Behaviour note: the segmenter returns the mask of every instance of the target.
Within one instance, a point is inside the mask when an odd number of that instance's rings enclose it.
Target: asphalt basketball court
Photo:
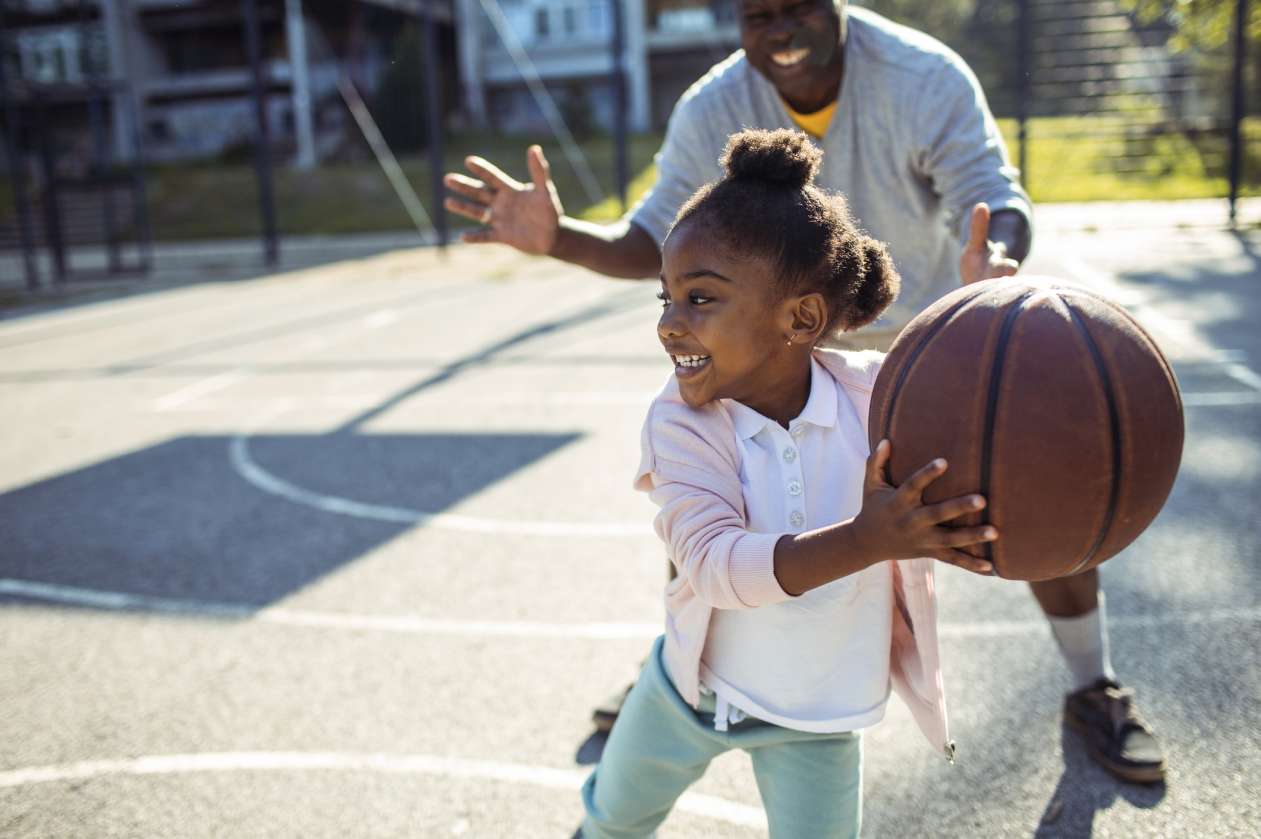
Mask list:
[[[644,407],[670,370],[653,334],[656,284],[615,282],[501,249],[454,248],[446,259],[417,248],[232,282],[207,282],[0,321],[0,710],[0,836],[400,836],[569,837],[582,813],[576,791],[598,749],[588,722],[590,708],[631,676],[661,624],[662,552],[650,529],[651,505],[629,489]],[[1167,745],[1171,777],[1162,787],[1122,786],[1093,766],[1058,718],[1067,672],[1025,586],[941,571],[943,651],[959,764],[949,767],[924,743],[895,699],[886,722],[866,734],[865,836],[1255,836],[1261,816],[1254,782],[1261,770],[1261,539],[1256,532],[1261,486],[1261,230],[1232,233],[1141,204],[1129,209],[1042,208],[1031,272],[1075,278],[1125,303],[1170,356],[1184,391],[1188,435],[1182,471],[1166,510],[1135,545],[1103,567],[1114,661]],[[719,759],[663,827],[662,837],[765,835],[748,759],[736,753]]]

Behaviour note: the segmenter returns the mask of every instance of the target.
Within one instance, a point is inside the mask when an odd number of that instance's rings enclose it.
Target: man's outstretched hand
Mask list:
[[[1006,244],[989,240],[990,214],[989,206],[980,202],[972,210],[969,239],[960,257],[960,274],[964,285],[991,278],[1015,275],[1021,264],[1008,256]]]
[[[481,223],[485,227],[462,234],[462,241],[474,243],[503,243],[530,254],[541,255],[550,254],[556,242],[563,209],[550,175],[550,168],[539,145],[528,148],[527,161],[531,177],[531,183],[522,183],[509,176],[492,163],[478,156],[465,158],[465,165],[474,178],[451,172],[444,177],[444,185],[460,197],[448,197],[443,204],[449,211]]]

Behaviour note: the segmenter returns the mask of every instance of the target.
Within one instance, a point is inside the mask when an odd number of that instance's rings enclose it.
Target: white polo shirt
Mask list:
[[[881,563],[783,602],[752,609],[713,611],[701,662],[701,687],[717,695],[716,727],[722,730],[748,715],[794,730],[824,733],[848,731],[873,725],[882,718],[888,697],[893,594],[890,563]],[[786,429],[743,404],[728,401],[741,456],[741,478],[749,531],[764,533],[798,533],[849,519],[861,510],[863,477],[868,450],[866,435],[852,403],[825,368],[812,359],[811,390],[804,410]]]

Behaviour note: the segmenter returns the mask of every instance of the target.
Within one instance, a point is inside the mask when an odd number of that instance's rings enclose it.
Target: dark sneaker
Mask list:
[[[1160,745],[1151,728],[1134,707],[1134,691],[1102,677],[1092,685],[1066,695],[1065,703],[1065,722],[1082,735],[1092,757],[1111,774],[1123,780],[1136,783],[1156,783],[1164,780],[1166,761]]]
[[[615,693],[593,711],[592,716],[592,721],[598,731],[607,734],[612,728],[630,691],[634,687],[633,683],[625,688]]]

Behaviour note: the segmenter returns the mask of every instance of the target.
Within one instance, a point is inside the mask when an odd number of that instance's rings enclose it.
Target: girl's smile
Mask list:
[[[709,364],[711,357],[706,355],[679,355],[671,353],[671,358],[676,368],[676,375],[682,378],[687,378],[698,374],[700,370]]]

